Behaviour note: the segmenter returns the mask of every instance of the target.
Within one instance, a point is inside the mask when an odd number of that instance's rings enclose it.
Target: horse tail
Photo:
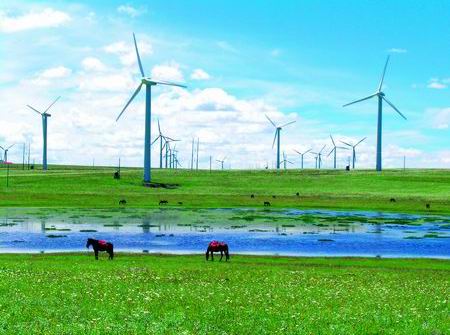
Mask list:
[[[112,243],[111,245],[109,254],[110,256],[111,261],[114,257],[114,248]]]
[[[230,257],[229,256],[229,249],[227,243],[225,246],[225,250],[226,260],[228,261]]]

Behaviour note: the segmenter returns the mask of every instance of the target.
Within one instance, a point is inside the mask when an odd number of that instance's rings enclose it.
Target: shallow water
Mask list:
[[[3,210],[0,214],[0,252],[39,252],[86,251],[85,242],[88,237],[113,241],[116,251],[176,253],[203,253],[208,242],[215,239],[229,243],[231,253],[306,256],[358,256],[450,258],[450,217],[377,213],[373,212],[340,212],[321,210],[255,210],[243,209],[179,210],[170,209],[156,210],[132,209],[104,210]]]

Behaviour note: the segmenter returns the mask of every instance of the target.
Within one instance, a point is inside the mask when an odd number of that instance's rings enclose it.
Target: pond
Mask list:
[[[341,212],[322,210],[292,210],[218,209],[179,210],[175,209],[112,209],[108,210],[92,209],[73,210],[69,209],[1,209],[0,214],[0,253],[86,251],[85,244],[88,237],[113,241],[116,251],[162,253],[203,253],[209,241],[214,240],[227,241],[231,253],[274,255],[309,256],[422,257],[450,259],[450,217],[444,216],[394,214],[369,212]]]

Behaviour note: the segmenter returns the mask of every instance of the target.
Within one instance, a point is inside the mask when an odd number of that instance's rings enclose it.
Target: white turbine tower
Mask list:
[[[5,148],[1,146],[0,147],[4,152],[4,163],[7,163],[8,161],[8,153],[9,149],[11,149],[15,144],[15,143],[11,145],[10,146]]]
[[[340,149],[349,150],[345,147],[340,147],[336,146],[336,145],[333,138],[330,133],[330,137],[333,144],[333,148],[329,153],[327,156],[327,157],[330,156],[334,151],[334,168],[335,170],[337,166],[336,162],[337,156],[337,151],[338,147]]]
[[[151,182],[151,90],[152,86],[160,85],[164,85],[181,87],[186,88],[186,86],[174,83],[159,80],[155,80],[149,77],[146,77],[143,68],[139,54],[135,34],[133,33],[134,44],[140,72],[142,76],[141,81],[137,88],[118,116],[116,121],[118,121],[127,108],[140,91],[144,84],[146,88],[145,111],[145,134],[144,157],[144,184],[147,184]]]
[[[274,147],[275,143],[276,140],[277,142],[277,164],[276,168],[279,169],[280,167],[280,140],[281,132],[282,128],[286,126],[296,122],[297,121],[292,121],[280,126],[278,126],[266,115],[265,114],[266,117],[269,121],[275,128],[275,136],[273,142],[272,148]]]
[[[366,139],[366,137],[365,137],[362,139],[354,145],[353,145],[350,143],[349,143],[342,141],[341,142],[346,145],[352,148],[352,169],[355,169],[356,155],[356,151],[355,149],[357,145],[358,145]]]
[[[376,170],[381,172],[382,168],[382,114],[383,100],[397,112],[400,116],[406,120],[406,117],[386,98],[384,92],[382,92],[382,87],[385,75],[389,60],[389,56],[388,55],[385,65],[381,80],[379,84],[378,89],[375,93],[366,97],[349,103],[342,106],[344,107],[366,100],[376,97],[378,98],[378,110],[377,133],[377,138],[376,159]]]
[[[313,149],[310,149],[302,153],[294,149],[295,152],[301,156],[301,169],[303,169],[304,163],[303,165],[304,159],[304,155],[311,151]]]

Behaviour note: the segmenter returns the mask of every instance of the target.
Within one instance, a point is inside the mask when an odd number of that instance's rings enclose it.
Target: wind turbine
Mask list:
[[[321,150],[317,153],[318,152],[311,152],[311,153],[316,155],[316,168],[320,169],[321,168],[322,158],[321,159],[322,155],[322,151],[325,149],[326,145],[324,145]]]
[[[159,138],[160,142],[160,169],[162,169],[163,165],[163,150],[166,145],[167,145],[168,141],[178,141],[180,140],[175,140],[167,136],[163,135],[161,131],[159,119],[158,120],[158,128],[159,134],[151,144],[152,146]],[[164,145],[163,143],[164,140]]]
[[[349,103],[342,106],[344,107],[366,100],[376,97],[378,98],[378,110],[377,133],[377,138],[376,159],[376,170],[381,172],[382,168],[382,114],[383,100],[397,112],[400,116],[406,120],[406,117],[386,98],[384,92],[382,92],[382,87],[385,75],[389,60],[389,56],[388,55],[385,65],[381,80],[379,84],[378,89],[375,93],[366,97]]]
[[[292,121],[285,124],[281,126],[277,126],[267,115],[265,115],[266,117],[269,121],[275,128],[275,135],[272,147],[273,148],[275,144],[276,139],[277,141],[277,169],[281,168],[280,167],[280,133],[283,127],[284,127],[291,124],[296,122],[297,121]]]
[[[354,145],[351,144],[343,141],[340,141],[344,144],[352,148],[352,169],[355,169],[356,155],[356,151],[355,149],[357,145],[358,145],[366,139],[366,137],[365,137],[362,139]]]
[[[327,156],[327,157],[331,155],[330,154],[334,152],[334,169],[336,169],[336,165],[337,151],[338,147],[339,149],[343,149],[347,150],[348,149],[344,147],[340,147],[336,146],[336,145],[333,138],[331,134],[330,133],[330,137],[333,144],[333,148],[329,153]]]
[[[285,169],[286,171],[287,165],[286,163],[293,164],[292,162],[288,161],[286,155],[284,151],[283,154],[283,161],[280,163],[283,163],[284,167],[284,171]]]
[[[145,110],[145,131],[144,160],[144,183],[151,183],[151,90],[152,86],[160,85],[164,85],[181,87],[186,88],[186,86],[178,84],[165,81],[155,80],[151,79],[150,77],[146,77],[143,68],[139,54],[135,34],[133,33],[134,44],[140,72],[142,76],[141,81],[137,88],[118,116],[116,120],[117,122],[127,108],[140,91],[144,84],[146,89]]]
[[[46,110],[42,113],[33,107],[29,105],[26,106],[28,107],[34,111],[42,116],[43,134],[43,158],[42,162],[43,166],[43,170],[47,170],[47,118],[52,116],[50,115],[52,114],[47,113],[52,106],[60,99],[59,95],[49,106]]]
[[[221,163],[221,170],[225,169],[224,168],[223,163],[224,165],[224,161],[226,160],[226,157],[221,160],[216,160],[216,161]]]
[[[304,155],[311,151],[313,149],[310,149],[302,153],[294,149],[294,151],[300,155],[301,157],[301,169],[303,169],[303,165]]]
[[[10,147],[5,148],[1,146],[0,147],[4,152],[4,163],[7,163],[8,161],[7,157],[8,151],[11,148],[15,145],[15,143],[9,146]]]

